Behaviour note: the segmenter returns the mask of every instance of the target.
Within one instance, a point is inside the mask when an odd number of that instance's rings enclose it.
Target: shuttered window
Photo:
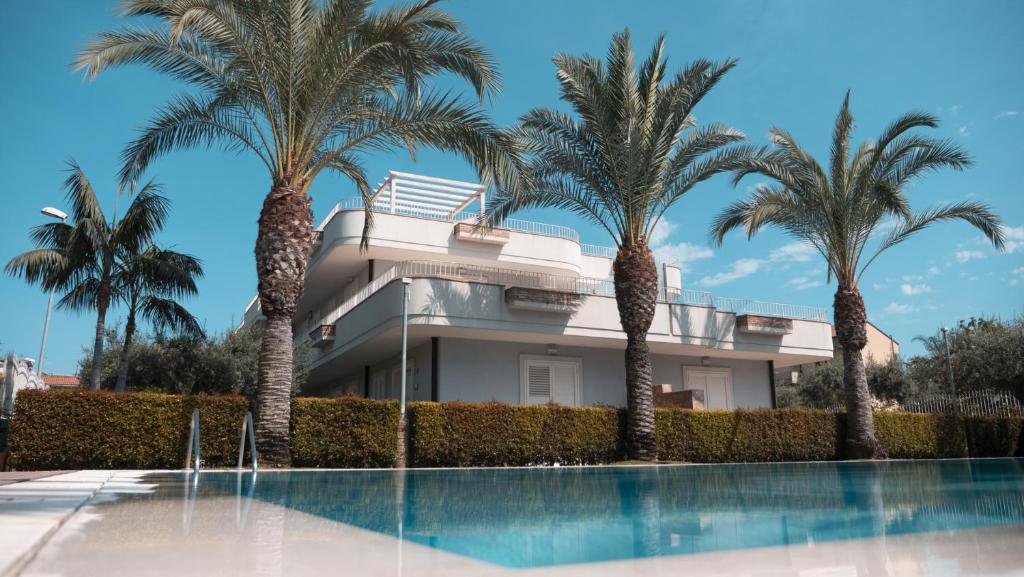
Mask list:
[[[540,397],[550,399],[551,395],[551,367],[547,365],[528,363],[528,395],[531,397]]]
[[[522,401],[527,404],[544,404],[553,402],[565,406],[574,406],[579,404],[578,393],[581,360],[575,358],[523,355],[521,359]]]

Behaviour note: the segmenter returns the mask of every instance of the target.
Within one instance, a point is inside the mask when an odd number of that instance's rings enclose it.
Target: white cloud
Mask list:
[[[994,119],[1000,119],[1011,118],[1016,116],[1020,113],[1015,110],[1007,110],[999,112],[995,117],[994,115]]]
[[[1024,266],[1015,269],[1011,271],[1011,274],[1016,275],[1024,275]]]
[[[932,265],[927,271],[928,276],[934,276],[939,274],[942,270],[937,266]]]
[[[790,287],[799,290],[805,290],[825,285],[821,280],[813,280],[806,276],[799,276],[793,278],[786,282],[784,286]]]
[[[883,309],[883,311],[889,314],[906,314],[914,311],[914,307],[908,304],[903,304],[892,302]]]
[[[901,277],[902,280],[907,282],[911,282],[923,280],[924,277],[921,275],[905,275]]]
[[[971,133],[970,129],[968,125],[962,125],[957,129],[957,133],[961,136],[966,137],[971,135]]]
[[[950,114],[956,114],[960,112],[964,107],[960,104],[954,104],[944,109],[940,109],[940,111]]]
[[[728,271],[719,273],[701,278],[699,282],[702,286],[713,287],[747,277],[757,272],[762,266],[764,261],[757,259],[739,259],[733,263]]]
[[[1007,254],[1012,254],[1024,248],[1024,225],[1016,227],[1004,226],[1001,228],[1005,238],[1005,244],[1004,249]]]
[[[975,259],[983,259],[987,256],[982,252],[978,250],[968,250],[964,249],[955,251],[954,256],[957,262],[963,264]]]
[[[657,223],[654,227],[650,236],[649,241],[650,246],[655,247],[662,245],[668,240],[671,235],[678,227],[678,225],[663,217]]]
[[[768,258],[772,262],[806,262],[811,260],[818,252],[816,248],[812,245],[807,243],[798,241],[789,243],[771,251]]]
[[[714,253],[710,248],[686,242],[656,246],[652,250],[657,256],[666,261],[679,263],[681,265],[697,260],[711,257]]]
[[[711,257],[714,253],[711,248],[687,242],[671,243],[666,242],[679,226],[663,217],[655,226],[649,239],[652,250],[660,260],[677,263],[686,271],[686,264],[693,261]]]
[[[933,292],[930,286],[923,284],[914,285],[912,284],[905,283],[900,286],[901,293],[905,295],[918,295]]]

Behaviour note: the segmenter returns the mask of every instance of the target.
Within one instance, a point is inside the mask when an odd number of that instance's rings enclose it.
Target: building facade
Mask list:
[[[577,231],[561,226],[517,220],[506,221],[500,228],[483,230],[473,225],[486,201],[483,185],[392,172],[373,196],[373,222],[367,250],[360,250],[365,211],[360,198],[339,202],[317,226],[303,293],[294,322],[295,347],[310,348],[310,371],[304,393],[328,396],[351,394],[376,398],[397,398],[400,392],[403,297],[408,291],[407,399],[421,400],[625,406],[626,400],[624,359],[625,337],[619,322],[611,276],[614,248],[580,244]],[[831,359],[833,342],[823,309],[719,297],[683,287],[678,266],[659,262],[662,285],[648,341],[653,355],[654,383],[668,390],[698,390],[707,409],[774,406],[774,369]],[[247,308],[242,325],[262,321],[257,298]]]

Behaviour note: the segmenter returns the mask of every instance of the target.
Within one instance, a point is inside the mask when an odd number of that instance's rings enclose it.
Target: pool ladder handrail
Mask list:
[[[241,426],[241,436],[237,466],[238,470],[243,468],[246,443],[248,437],[250,452],[252,458],[251,467],[253,473],[256,473],[258,469],[258,454],[256,446],[253,421],[251,411],[247,411]]]
[[[200,430],[199,425],[200,419],[199,408],[194,408],[192,415],[189,436],[187,452],[184,468],[189,469],[194,454],[194,463],[192,466],[192,472],[198,475],[200,468],[201,459],[200,448]]]

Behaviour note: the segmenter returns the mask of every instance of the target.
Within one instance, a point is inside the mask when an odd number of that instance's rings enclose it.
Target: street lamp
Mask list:
[[[48,332],[52,311],[53,302],[55,291],[55,287],[50,291],[41,344],[39,356],[39,361],[37,365],[37,374],[42,376]],[[58,209],[51,207],[45,207],[40,210],[43,215],[59,220],[63,223],[66,223],[68,214]]]

